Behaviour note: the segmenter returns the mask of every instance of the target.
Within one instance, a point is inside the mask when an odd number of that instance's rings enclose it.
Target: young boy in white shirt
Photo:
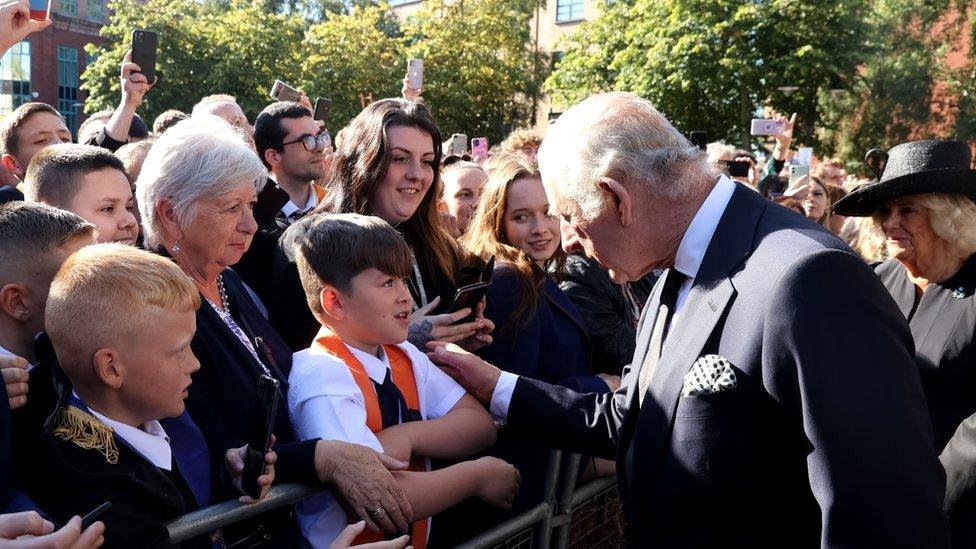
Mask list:
[[[512,466],[494,458],[482,458],[429,473],[426,458],[461,460],[491,445],[496,437],[495,426],[486,410],[406,340],[413,302],[405,281],[412,267],[411,251],[400,234],[380,218],[338,213],[306,221],[306,232],[295,241],[295,256],[310,308],[322,326],[311,347],[295,354],[289,379],[288,406],[297,438],[336,439],[361,444],[403,460],[414,459],[410,472],[394,473],[413,509],[415,521],[410,533],[413,547],[421,549],[426,545],[429,517],[473,495],[502,508],[510,506],[518,487],[518,474]],[[346,512],[330,494],[319,494],[298,505],[299,524],[307,540],[315,547],[327,547],[348,522]],[[378,502],[375,508],[366,510],[376,517],[386,512],[387,502]],[[359,543],[381,539],[375,534],[356,538]]]
[[[169,259],[123,244],[99,244],[86,247],[68,258],[53,280],[46,307],[46,328],[60,363],[71,384],[44,431],[25,490],[54,520],[64,521],[74,515],[83,515],[107,500],[113,507],[102,516],[107,547],[171,547],[165,523],[211,502],[209,464],[200,464],[196,456],[208,455],[205,438],[189,436],[184,428],[168,433],[159,420],[183,417],[190,375],[200,367],[189,345],[196,329],[195,311],[200,305],[200,295],[190,279]],[[243,447],[226,453],[231,482],[239,486]],[[266,455],[267,470],[257,480],[264,496],[273,480],[274,452]],[[212,549],[219,539],[204,537],[187,541],[180,546]]]

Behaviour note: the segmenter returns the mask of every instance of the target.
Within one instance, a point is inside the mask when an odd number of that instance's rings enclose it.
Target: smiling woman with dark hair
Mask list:
[[[472,350],[491,342],[492,323],[479,316],[472,322],[456,323],[468,314],[464,311],[437,314],[449,305],[460,282],[460,259],[457,247],[439,225],[436,190],[438,186],[441,157],[441,134],[429,110],[422,104],[402,99],[383,99],[368,106],[343,131],[343,138],[336,152],[326,185],[330,194],[318,210],[333,213],[355,213],[380,217],[399,230],[411,248],[413,262],[409,285],[415,308],[411,323],[409,340],[422,349],[425,343],[433,339],[445,341],[463,341],[465,347]],[[289,246],[295,235],[286,233],[282,241],[269,307],[269,318],[296,351],[308,347],[319,327],[305,302]]]

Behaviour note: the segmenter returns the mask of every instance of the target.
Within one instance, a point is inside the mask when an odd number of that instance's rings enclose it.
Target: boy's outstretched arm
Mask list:
[[[407,460],[411,457],[428,457],[436,459],[464,459],[485,449],[495,442],[497,434],[495,425],[488,412],[470,395],[464,394],[447,414],[439,418],[422,421],[410,422],[390,427],[376,434],[384,449],[384,452],[398,459]]]

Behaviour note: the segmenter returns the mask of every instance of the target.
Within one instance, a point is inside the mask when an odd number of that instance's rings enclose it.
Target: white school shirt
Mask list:
[[[172,450],[170,446],[169,439],[159,421],[155,420],[145,423],[139,429],[119,422],[105,416],[89,407],[92,416],[112,429],[114,433],[139,454],[158,468],[168,471],[172,470]],[[77,393],[72,391],[76,398]]]
[[[288,410],[297,440],[323,439],[336,440],[364,445],[378,452],[384,451],[379,441],[366,424],[367,415],[364,398],[347,365],[337,358],[315,347],[294,354],[291,371],[288,377]],[[452,409],[465,393],[464,389],[430,362],[426,355],[411,344],[405,342],[397,345],[410,358],[417,386],[421,417],[425,420],[442,417]],[[314,548],[327,548],[348,523],[345,512],[329,492],[324,492],[305,499],[297,505],[298,522],[304,536]],[[379,358],[348,346],[348,350],[362,363],[367,374],[374,382],[382,384],[390,365],[386,354]]]
[[[728,176],[721,175],[693,218],[680,243],[676,255],[674,269],[686,276],[679,290],[674,312],[669,325],[676,325],[685,302],[692,288],[699,269],[712,238],[737,186]],[[504,422],[507,418],[509,408],[517,381],[518,376],[509,372],[502,371],[491,398],[490,407],[491,414],[496,421]]]

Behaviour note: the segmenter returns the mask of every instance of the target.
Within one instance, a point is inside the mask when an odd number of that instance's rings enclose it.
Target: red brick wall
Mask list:
[[[57,0],[53,0],[52,13],[53,24],[47,29],[29,37],[31,44],[31,69],[32,91],[35,95],[35,100],[58,107],[58,47],[62,46],[76,48],[78,52],[79,77],[87,64],[87,55],[84,48],[88,43],[101,43],[105,41],[97,35],[102,23],[85,20],[86,0],[78,0],[78,17],[67,17],[57,13]],[[79,102],[84,102],[85,93],[79,90]],[[79,121],[83,121],[83,116]]]

